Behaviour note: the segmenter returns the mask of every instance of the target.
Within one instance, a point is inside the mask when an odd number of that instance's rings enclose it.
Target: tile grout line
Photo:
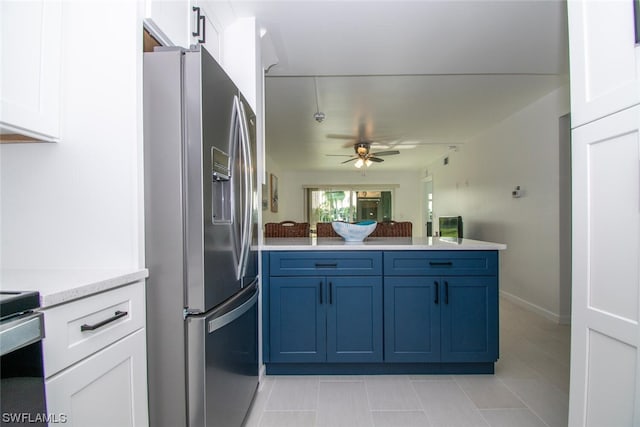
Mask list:
[[[507,384],[502,381],[502,378],[498,378],[499,381],[524,404],[526,408],[540,420],[545,426],[550,427],[551,427],[546,421],[545,419],[544,419],[531,407],[530,406],[516,391],[511,389]],[[535,379],[534,381],[539,381],[539,379]],[[537,370],[536,373],[537,375]]]
[[[459,383],[455,377],[454,375],[453,381],[455,385],[459,388],[479,414],[481,418],[486,425],[487,427],[491,427],[491,425],[485,418],[480,409],[470,396]]]
[[[409,380],[412,388],[420,406],[422,411],[424,414],[430,426],[433,424],[432,418],[430,417],[429,413],[426,409],[414,384],[420,380],[412,380],[409,376]]]

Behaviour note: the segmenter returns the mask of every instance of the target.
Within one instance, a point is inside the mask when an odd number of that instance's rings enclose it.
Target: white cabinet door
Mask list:
[[[206,49],[218,63],[222,63],[221,50],[223,27],[212,9],[219,9],[221,6],[208,6],[202,1],[193,0],[191,8],[192,12],[191,21],[191,33],[193,36],[191,40],[191,44],[199,44],[205,47]],[[199,8],[199,12],[195,8]]]
[[[636,47],[635,40],[633,1],[612,1],[568,0],[571,79],[571,92],[572,128],[640,103],[640,88],[638,74],[640,48]]]
[[[74,427],[107,427],[148,426],[147,384],[146,365],[146,344],[145,329],[141,329],[136,332],[52,377],[46,381],[47,411],[52,414],[64,414],[67,420],[65,426]]]
[[[191,42],[191,8],[189,0],[146,0],[145,5],[145,25],[158,40],[165,45],[169,46],[173,45],[188,48]]]
[[[638,267],[640,254],[640,105],[577,128],[573,132],[572,170],[573,174],[573,216],[572,233],[573,261],[571,371],[569,425],[574,427],[585,426],[638,426],[640,419],[640,275]]]
[[[251,17],[237,19],[231,24],[225,27],[223,43],[223,58],[222,65],[241,92],[247,100],[254,112],[257,111],[258,90],[258,79],[262,77],[262,65],[259,56],[259,32],[255,18]]]
[[[17,134],[44,141],[58,141],[60,129],[59,106],[60,95],[62,2],[55,0],[11,1],[0,1],[0,23],[2,46],[1,52],[0,91],[1,102],[0,109],[0,127],[2,133]]]

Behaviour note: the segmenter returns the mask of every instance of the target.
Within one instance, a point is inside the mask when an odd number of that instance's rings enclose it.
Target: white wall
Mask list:
[[[290,196],[283,192],[281,185],[286,182],[282,179],[283,171],[278,162],[268,155],[268,146],[266,149],[267,153],[265,157],[265,165],[266,165],[264,181],[265,185],[265,190],[267,202],[267,209],[262,211],[263,224],[269,222],[280,222],[286,220],[291,220],[300,221],[301,219],[287,218],[287,204],[291,202]],[[271,212],[271,176],[273,173],[278,179],[279,187],[278,191],[280,200],[278,206],[278,212]],[[284,196],[284,203],[281,201]]]
[[[1,225],[0,268],[134,268],[143,266],[142,223],[142,108],[142,27],[140,2],[95,1],[91,2],[65,1],[63,5],[63,33],[61,111],[61,142],[53,144],[4,144],[0,147]]]
[[[263,212],[263,222],[277,222],[285,220],[305,221],[304,186],[323,185],[343,185],[347,184],[362,185],[397,185],[394,191],[392,216],[395,221],[413,221],[413,236],[418,236],[423,234],[420,203],[422,187],[421,178],[418,171],[400,172],[391,172],[375,171],[375,164],[367,171],[365,176],[359,171],[352,167],[343,172],[297,172],[280,170],[276,163],[267,156],[267,170],[271,173],[275,173],[279,179],[279,212],[275,214],[268,212]]]
[[[434,226],[437,230],[437,217],[443,215],[459,215],[463,217],[465,237],[508,244],[508,248],[501,253],[501,291],[507,296],[553,319],[563,321],[568,319],[568,305],[561,303],[561,294],[567,292],[560,282],[560,262],[568,262],[566,252],[560,253],[560,196],[561,169],[570,167],[565,155],[566,166],[559,163],[559,118],[569,111],[569,90],[565,87],[548,94],[475,138],[458,151],[449,153],[449,165],[444,166],[442,160],[429,166],[429,173],[433,176],[434,194]],[[513,198],[511,192],[518,184],[524,192],[522,198]]]

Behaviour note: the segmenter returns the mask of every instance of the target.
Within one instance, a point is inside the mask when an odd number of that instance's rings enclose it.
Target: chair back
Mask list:
[[[318,222],[316,225],[316,231],[317,237],[339,237],[339,236],[335,231],[333,228],[332,224],[328,222]]]
[[[375,230],[371,233],[370,237],[412,237],[412,222],[408,221],[403,221],[399,222],[393,221],[387,221],[385,222],[379,222]]]
[[[283,221],[279,223],[265,223],[265,237],[309,237],[310,229],[310,224],[307,222],[298,223],[293,221]]]

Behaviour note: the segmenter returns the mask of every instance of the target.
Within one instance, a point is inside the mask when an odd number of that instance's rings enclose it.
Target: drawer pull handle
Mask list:
[[[320,304],[323,304],[323,282],[320,282],[320,292],[319,294]]]
[[[109,318],[99,322],[92,325],[84,324],[80,327],[81,331],[90,331],[95,330],[107,324],[117,320],[128,315],[128,312],[124,311],[116,311],[113,316]]]
[[[436,281],[434,281],[435,295],[434,300],[434,304],[436,304],[436,306],[439,302],[439,283]]]
[[[453,262],[449,261],[444,262],[440,262],[430,261],[429,264],[430,266],[439,267],[450,266],[448,267],[453,266]]]
[[[338,264],[336,263],[315,263],[315,267],[318,268],[337,268]]]

